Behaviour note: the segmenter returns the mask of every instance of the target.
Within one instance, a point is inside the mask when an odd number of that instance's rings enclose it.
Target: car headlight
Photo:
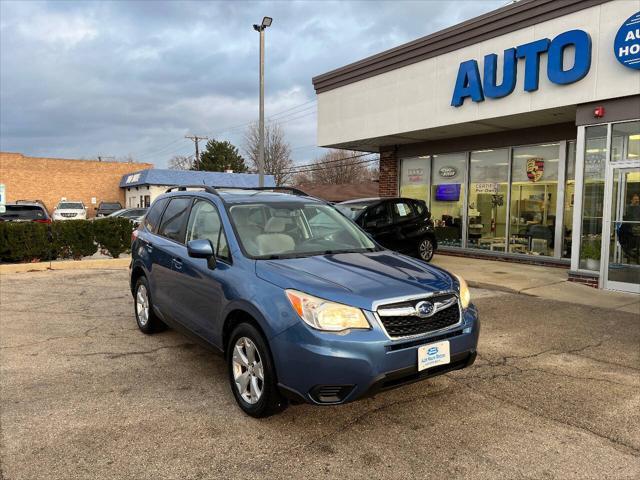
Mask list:
[[[461,302],[462,308],[466,309],[469,305],[471,301],[471,297],[470,293],[469,288],[465,280],[460,276],[453,274],[458,281],[459,285],[459,297]]]
[[[316,329],[335,332],[350,329],[369,329],[370,325],[363,313],[360,309],[322,299],[294,290],[286,290],[286,294],[292,306],[302,320],[310,326]]]

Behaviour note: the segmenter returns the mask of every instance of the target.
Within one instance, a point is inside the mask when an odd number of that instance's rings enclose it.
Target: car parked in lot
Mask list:
[[[96,217],[96,220],[107,218],[120,217],[128,219],[136,226],[141,222],[148,209],[146,208],[128,208],[124,209],[121,209],[111,213],[107,216],[100,217]]]
[[[0,221],[5,222],[28,222],[51,223],[51,218],[48,213],[46,208],[43,203],[36,200],[32,201],[26,200],[20,200],[5,205],[5,212],[0,213]]]
[[[371,394],[471,365],[475,360],[480,324],[465,281],[442,269],[381,247],[356,225],[329,204],[292,189],[218,189],[200,186],[171,189],[155,201],[139,227],[133,232],[130,282],[137,325],[147,335],[167,325],[175,326],[225,355],[231,389],[241,410],[258,418],[282,410],[289,401],[326,405],[348,403]]]
[[[102,217],[107,216],[117,211],[122,210],[122,205],[118,202],[100,202],[97,209],[96,213],[96,217]]]
[[[53,215],[53,220],[87,219],[87,210],[82,201],[60,201],[54,210]]]
[[[354,221],[374,238],[379,243],[387,248],[419,258],[425,261],[431,260],[437,248],[437,242],[433,224],[429,210],[423,201],[405,198],[371,198],[346,201],[335,205],[341,212]]]

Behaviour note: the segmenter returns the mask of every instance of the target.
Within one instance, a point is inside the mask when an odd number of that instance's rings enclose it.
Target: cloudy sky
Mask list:
[[[316,148],[316,105],[312,77],[507,4],[508,0],[443,1],[271,2],[255,2],[55,1],[0,1],[0,149],[33,155],[71,158],[122,157],[128,156],[164,167],[172,156],[193,153],[193,144],[184,135],[195,134],[229,140],[242,148],[245,126],[258,117],[258,34],[251,27],[266,15],[274,17],[273,26],[267,30],[266,117],[281,123],[298,164],[312,160],[321,150]]]

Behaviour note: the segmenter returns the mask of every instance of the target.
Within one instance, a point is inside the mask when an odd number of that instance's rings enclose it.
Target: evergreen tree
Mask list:
[[[243,157],[241,156],[237,147],[227,141],[217,141],[214,139],[207,141],[206,147],[200,156],[200,162],[194,162],[192,169],[195,170],[214,171],[221,172],[230,169],[238,173],[246,172],[248,168]]]

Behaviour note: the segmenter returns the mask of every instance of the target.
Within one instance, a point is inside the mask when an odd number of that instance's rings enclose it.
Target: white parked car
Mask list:
[[[54,210],[53,215],[53,220],[60,220],[83,219],[87,219],[87,211],[85,205],[80,201],[60,201]]]

